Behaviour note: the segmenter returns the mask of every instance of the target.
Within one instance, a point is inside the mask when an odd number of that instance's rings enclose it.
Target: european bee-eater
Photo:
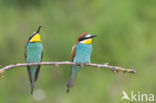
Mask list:
[[[80,35],[78,39],[72,49],[72,61],[73,63],[82,64],[90,63],[90,58],[92,50],[92,39],[97,36],[93,35],[92,35],[88,33],[83,33],[85,34]],[[82,67],[83,66],[73,65],[71,67],[70,73],[70,77],[68,82],[66,86],[67,86],[67,93],[68,93],[70,88],[73,86],[74,82],[75,79],[77,74],[80,70]]]
[[[37,63],[41,62],[43,53],[43,47],[41,41],[39,32],[41,27],[40,25],[38,29],[35,34],[34,32],[33,35],[28,39],[25,49],[25,55],[26,63]],[[35,87],[35,83],[38,77],[38,76],[40,69],[40,65],[36,65],[38,66],[27,66],[27,69],[30,81],[31,89],[31,94],[33,94],[33,88]]]

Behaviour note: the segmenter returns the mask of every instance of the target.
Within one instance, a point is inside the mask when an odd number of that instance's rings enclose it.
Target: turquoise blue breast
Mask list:
[[[43,51],[43,47],[41,43],[39,42],[36,42],[32,43],[28,43],[26,48],[26,52],[27,58],[26,59],[27,63],[40,62],[41,60],[42,53]]]
[[[74,58],[73,62],[78,63],[89,63],[90,62],[90,58],[92,50],[92,45],[85,44],[79,43],[78,43],[76,47],[75,57]]]

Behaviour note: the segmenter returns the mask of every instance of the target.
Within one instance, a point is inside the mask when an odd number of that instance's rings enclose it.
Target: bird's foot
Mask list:
[[[80,66],[84,66],[84,64],[83,63],[79,63],[76,65]]]
[[[90,63],[77,63],[78,66],[82,66],[83,67],[88,65]]]
[[[84,64],[85,66],[91,64],[89,62]]]

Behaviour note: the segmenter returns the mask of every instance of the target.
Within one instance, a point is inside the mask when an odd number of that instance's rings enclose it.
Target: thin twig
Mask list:
[[[9,65],[4,67],[0,69],[0,78],[4,77],[3,76],[2,73],[3,75],[4,71],[9,70],[15,68],[24,67],[29,66],[44,65],[52,65],[56,66],[63,65],[72,65],[87,66],[91,66],[99,68],[106,68],[112,70],[114,72],[121,72],[119,71],[126,73],[124,72],[131,73],[135,74],[137,72],[133,69],[129,69],[123,68],[116,66],[111,66],[107,63],[103,64],[104,65],[100,64],[91,63],[83,64],[78,64],[71,62],[66,61],[64,62],[47,62],[33,63],[21,63]]]

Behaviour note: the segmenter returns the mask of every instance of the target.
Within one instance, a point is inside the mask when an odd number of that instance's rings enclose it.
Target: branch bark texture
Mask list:
[[[133,69],[128,69],[117,66],[112,66],[107,63],[103,64],[88,63],[86,64],[77,64],[72,62],[66,61],[64,62],[47,62],[33,63],[23,63],[13,64],[5,66],[0,69],[0,79],[3,78],[3,73],[7,70],[9,70],[15,68],[24,67],[28,66],[43,65],[53,65],[57,67],[60,65],[73,65],[86,66],[90,66],[100,68],[104,68],[112,70],[113,72],[117,72],[117,73],[122,72],[126,73],[125,72],[134,74],[137,72]]]

